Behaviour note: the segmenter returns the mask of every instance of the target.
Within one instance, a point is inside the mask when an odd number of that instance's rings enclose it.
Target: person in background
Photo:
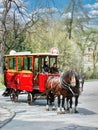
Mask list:
[[[43,73],[49,73],[50,71],[50,69],[48,61],[45,61],[43,68]]]
[[[50,73],[53,73],[51,74],[55,73],[59,73],[59,71],[57,67],[57,64],[55,62],[52,67],[50,69]]]

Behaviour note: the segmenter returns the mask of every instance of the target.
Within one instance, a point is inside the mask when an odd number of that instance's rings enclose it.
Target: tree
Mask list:
[[[89,19],[87,11],[83,8],[82,4],[82,0],[69,0],[68,4],[63,14],[63,17],[65,17],[64,22],[66,26],[66,31],[67,31],[69,35],[69,39],[73,38],[72,33],[74,30],[74,29],[78,28],[82,30],[83,30],[84,26],[83,23],[88,22]]]
[[[90,42],[90,46],[88,47],[91,47],[92,51],[92,56],[91,54],[92,58],[91,56],[93,67],[92,77],[97,78],[98,74],[96,73],[98,73],[97,68],[98,70],[98,64],[97,66],[98,60],[98,36],[97,38],[98,29],[90,29],[89,31],[90,35],[89,42]]]
[[[19,42],[20,36],[20,35],[23,36],[23,33],[29,28],[35,24],[38,20],[37,13],[39,12],[32,13],[31,16],[26,12],[26,7],[25,9],[24,4],[22,0],[2,0],[1,2],[3,9],[1,17],[1,30],[0,28],[1,32],[1,42],[0,46],[1,45],[0,51],[1,57],[0,55],[0,60],[2,71],[1,73],[3,73],[4,56],[5,52],[9,51],[9,49],[16,48],[14,47],[19,45],[18,43],[16,46],[17,41]],[[17,17],[17,12],[19,16],[19,20]],[[9,37],[13,39],[8,40],[10,39],[9,38]],[[36,17],[35,19],[35,15],[36,13]],[[20,41],[20,42],[24,42],[22,41]],[[7,41],[11,41],[9,42]],[[29,20],[26,20],[27,19]]]

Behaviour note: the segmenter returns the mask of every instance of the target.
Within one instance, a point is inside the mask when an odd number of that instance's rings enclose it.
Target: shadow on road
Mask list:
[[[65,127],[54,129],[52,130],[98,130],[98,128],[96,127],[81,126],[72,124],[73,125],[69,125]]]
[[[96,114],[96,113],[92,111],[85,108],[80,108],[78,109],[80,114],[87,115],[91,115]]]

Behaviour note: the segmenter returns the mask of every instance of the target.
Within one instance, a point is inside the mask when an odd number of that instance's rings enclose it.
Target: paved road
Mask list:
[[[98,130],[98,81],[94,81],[92,82],[85,82],[84,87],[84,91],[80,97],[79,100],[79,106],[78,104],[79,113],[77,114],[72,114],[66,113],[68,114],[63,114],[59,115],[55,110],[55,112],[50,110],[49,112],[45,111],[45,108],[46,100],[36,100],[35,104],[33,106],[29,106],[26,102],[26,99],[27,95],[21,95],[19,98],[19,102],[15,103],[12,103],[8,97],[2,97],[0,93],[0,104],[4,107],[16,113],[16,115],[11,122],[2,127],[2,130],[12,130],[10,129],[17,130],[19,129],[24,130],[28,130],[26,129],[33,130],[73,130]],[[1,94],[3,92],[1,91],[0,91]]]

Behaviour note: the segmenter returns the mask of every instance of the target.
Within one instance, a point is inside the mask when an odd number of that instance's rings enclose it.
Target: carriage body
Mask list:
[[[33,98],[34,96],[35,95],[39,93],[39,94],[45,92],[45,83],[48,77],[51,76],[60,76],[59,74],[55,74],[45,73],[42,72],[42,67],[44,63],[45,60],[48,60],[49,62],[49,66],[51,67],[53,63],[58,61],[58,54],[48,53],[30,53],[20,52],[22,53],[18,53],[7,55],[5,55],[5,59],[4,74],[4,80],[6,88],[8,88],[15,91],[14,96],[17,91],[19,92],[24,91],[26,91],[31,99],[30,94],[31,94]]]

